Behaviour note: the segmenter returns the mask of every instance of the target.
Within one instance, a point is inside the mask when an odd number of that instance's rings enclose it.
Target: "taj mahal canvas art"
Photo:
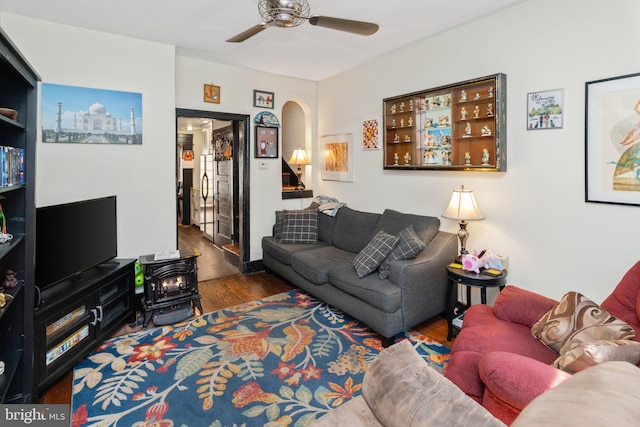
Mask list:
[[[138,93],[63,85],[43,83],[41,87],[42,99],[42,141],[49,143],[113,144],[142,144],[142,94]]]

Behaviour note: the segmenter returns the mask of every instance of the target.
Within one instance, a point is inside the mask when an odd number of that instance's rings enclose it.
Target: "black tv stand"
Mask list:
[[[35,312],[34,339],[35,343],[34,366],[34,396],[36,397],[43,392],[104,340],[110,337],[118,328],[135,318],[134,303],[134,291],[135,259],[113,259],[71,278],[41,290],[41,303]]]

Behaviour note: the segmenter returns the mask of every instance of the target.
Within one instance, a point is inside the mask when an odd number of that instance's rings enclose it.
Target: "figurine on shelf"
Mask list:
[[[474,115],[474,118],[479,118],[480,111],[480,107],[477,105],[476,105],[473,111]]]
[[[450,95],[444,95],[443,100],[443,107],[450,107],[451,105],[451,99]]]
[[[443,146],[447,145],[451,145],[451,136],[449,135],[442,135],[442,140],[441,142]]]
[[[467,109],[464,107],[462,107],[460,112],[461,116],[461,119],[464,120],[467,118],[467,113],[468,115]]]
[[[431,118],[425,118],[424,127],[427,128],[432,128],[433,126],[433,119]]]
[[[436,145],[435,140],[435,136],[434,134],[430,134],[429,133],[428,138],[427,146],[434,146]]]
[[[482,155],[482,164],[484,165],[488,165],[489,163],[489,152],[487,148],[483,148]]]
[[[413,124],[413,120],[412,117],[409,117],[408,121],[408,125],[410,128]]]
[[[411,142],[411,139],[409,135],[405,135],[404,141],[407,142]]]
[[[435,156],[436,155],[435,152],[428,150],[425,153],[425,164],[437,164]]]
[[[442,160],[442,164],[446,165],[451,164],[450,156],[450,152],[444,151],[443,150],[441,154]]]
[[[394,118],[391,123],[391,127],[394,128],[396,127],[396,122]]]
[[[400,119],[400,127],[404,127],[404,119]]]
[[[400,138],[398,134],[395,134],[394,138],[394,142],[400,142]]]
[[[478,93],[476,93],[474,97],[474,100],[478,100],[481,99],[481,95]]]
[[[405,165],[409,165],[411,161],[411,156],[409,152],[408,152],[404,155],[404,159]]]
[[[429,110],[429,101],[427,97],[425,97],[421,102],[421,109],[424,110]]]
[[[432,102],[433,106],[433,108],[440,108],[442,103],[441,98],[437,96],[435,97],[434,97]]]
[[[481,130],[481,135],[484,136],[490,136],[492,135],[492,131],[488,125],[484,125]]]
[[[400,105],[399,112],[402,112],[400,113],[404,112],[405,105],[404,102],[401,102]]]
[[[412,98],[409,102],[409,111],[413,111],[414,107],[414,102]]]
[[[394,103],[391,107],[391,114],[396,114],[396,106]]]
[[[398,153],[394,153],[394,165],[399,165],[399,157]]]
[[[3,283],[2,286],[4,289],[10,289],[15,288],[18,284],[17,273],[13,270],[8,268],[5,272],[5,278]]]
[[[488,97],[491,98],[493,97],[494,92],[494,88],[492,85],[488,90]]]
[[[491,103],[490,102],[487,106],[486,116],[487,115],[489,117],[493,116],[493,104]]]
[[[465,152],[465,164],[467,165],[471,165],[471,159],[470,152]]]
[[[467,101],[467,94],[465,90],[462,90],[461,93],[460,98],[460,102],[464,102]]]
[[[465,125],[464,137],[470,137],[472,134],[471,126],[470,122],[467,122],[466,127]]]
[[[449,120],[449,116],[444,115],[440,115],[442,116],[439,116],[438,121],[439,126],[445,126],[443,127],[449,126],[450,122]]]

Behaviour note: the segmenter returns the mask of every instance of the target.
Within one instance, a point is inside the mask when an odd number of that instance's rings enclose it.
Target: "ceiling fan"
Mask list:
[[[272,26],[286,28],[298,26],[307,21],[312,25],[367,36],[374,34],[380,28],[377,24],[359,21],[323,16],[310,16],[310,7],[307,0],[259,0],[258,5],[259,12],[262,18],[263,22],[250,28],[225,41],[230,42],[241,42]]]

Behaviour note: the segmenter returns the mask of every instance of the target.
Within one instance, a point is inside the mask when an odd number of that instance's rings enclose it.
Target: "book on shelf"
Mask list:
[[[456,317],[452,320],[452,325],[457,328],[460,329],[462,328],[463,321],[465,313],[463,311],[463,313]]]
[[[3,146],[0,146],[0,186],[4,187],[9,186],[24,184],[24,150],[20,148]]]

